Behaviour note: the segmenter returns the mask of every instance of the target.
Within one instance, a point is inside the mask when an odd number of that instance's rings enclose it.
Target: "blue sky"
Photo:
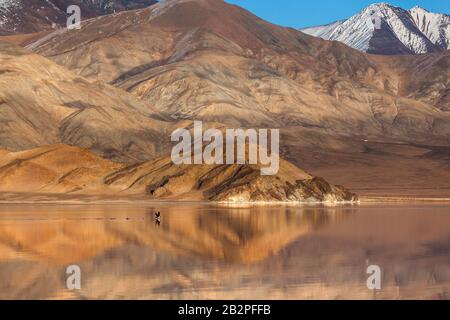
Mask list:
[[[276,24],[297,28],[325,24],[338,20],[350,17],[364,8],[369,5],[378,2],[373,0],[226,0],[227,2],[236,4],[247,9],[262,18]],[[407,9],[411,8],[418,5],[431,11],[450,14],[450,0],[393,0],[391,1],[379,1],[386,2]]]

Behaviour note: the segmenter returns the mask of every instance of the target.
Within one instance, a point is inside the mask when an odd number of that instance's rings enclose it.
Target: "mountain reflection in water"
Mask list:
[[[196,204],[163,204],[150,206],[94,205],[90,206],[24,205],[0,205],[0,299],[7,299],[203,299],[252,299],[429,298],[449,299],[450,289],[450,207],[446,205],[400,205],[279,207],[232,207]],[[375,293],[366,289],[366,269],[369,264],[379,264],[383,271],[383,289]],[[65,290],[66,267],[72,264],[80,265],[82,274],[82,289],[78,292]],[[161,211],[161,223],[155,223],[154,211]]]

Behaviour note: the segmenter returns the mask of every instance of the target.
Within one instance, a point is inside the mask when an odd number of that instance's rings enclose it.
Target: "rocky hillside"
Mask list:
[[[449,190],[446,163],[450,148],[448,138],[450,134],[449,93],[450,55],[447,51],[415,56],[385,56],[369,55],[341,44],[310,36],[296,30],[273,25],[243,9],[220,0],[169,0],[150,7],[101,17],[84,22],[80,31],[60,29],[42,36],[6,38],[24,45],[35,54],[3,45],[0,95],[7,106],[0,118],[8,127],[0,137],[0,147],[16,151],[37,147],[43,144],[64,143],[88,149],[107,159],[137,166],[167,155],[170,149],[170,133],[177,127],[190,127],[193,120],[202,120],[205,127],[234,128],[279,128],[281,133],[280,153],[283,158],[317,176],[322,176],[332,184],[344,185],[361,190],[382,190],[387,187],[405,191],[408,185],[414,185],[414,190]],[[152,182],[157,184],[163,181],[162,176]]]
[[[10,152],[6,150],[0,150],[0,192],[62,194],[91,194],[112,196],[116,194],[140,195],[152,199],[164,199],[198,201],[211,201],[241,203],[258,202],[325,202],[358,201],[357,196],[349,192],[343,187],[331,185],[322,179],[313,177],[297,167],[285,161],[281,161],[281,171],[275,176],[261,176],[259,167],[247,165],[224,165],[220,166],[194,165],[177,166],[173,164],[170,158],[165,158],[138,165],[126,167],[102,158],[86,150],[59,144],[18,152]]]
[[[409,140],[438,141],[450,133],[450,115],[439,111],[446,108],[446,102],[436,100],[436,95],[445,95],[447,88],[446,78],[428,78],[421,81],[422,86],[429,86],[431,81],[439,82],[422,91],[422,96],[411,99],[413,92],[408,82],[415,78],[410,70],[411,60],[380,59],[355,51],[341,44],[311,37],[295,30],[272,25],[244,10],[219,0],[184,0],[166,2],[135,12],[124,12],[116,16],[109,16],[87,23],[78,31],[56,33],[42,41],[29,43],[28,48],[89,79],[107,82],[131,93],[154,106],[166,118],[210,121],[235,126],[316,128],[334,135],[354,135],[360,137],[392,137]],[[428,68],[436,63],[436,57],[429,57]],[[435,121],[443,123],[431,129],[430,123]]]
[[[276,176],[261,176],[260,167],[252,165],[204,165],[200,166],[184,165],[178,166],[173,164],[170,158],[163,158],[158,160],[122,169],[105,178],[105,183],[114,189],[144,192],[154,199],[199,200],[208,200],[224,202],[318,202],[357,201],[357,197],[341,186],[332,186],[323,179],[314,177],[283,159],[280,164],[280,170]]]
[[[121,169],[122,165],[104,159],[88,151],[67,145],[59,144],[18,152],[12,152],[0,149],[0,192],[24,192],[47,193],[70,193],[80,191],[98,193],[102,193],[103,185],[102,178],[112,171]]]
[[[60,0],[0,0],[0,35],[18,33],[28,33],[54,29],[58,27],[66,24],[67,15],[66,11],[69,5],[77,5],[81,8],[82,20],[125,10],[143,8],[155,4],[157,0]]]
[[[106,84],[95,83],[79,76],[45,58],[4,42],[0,42],[0,147],[14,151],[18,151],[61,142],[93,150],[100,155],[117,161],[128,162],[142,161],[157,156],[162,150],[169,124],[151,117],[156,113],[151,107],[133,96]]]

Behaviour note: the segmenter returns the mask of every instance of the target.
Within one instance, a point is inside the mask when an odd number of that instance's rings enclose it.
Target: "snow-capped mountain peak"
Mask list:
[[[361,51],[382,54],[417,54],[437,51],[450,48],[450,16],[443,14],[432,13],[418,6],[407,10],[385,3],[377,3],[367,7],[357,14],[346,20],[340,21],[324,26],[314,27],[302,29],[303,32],[329,40],[339,41]]]

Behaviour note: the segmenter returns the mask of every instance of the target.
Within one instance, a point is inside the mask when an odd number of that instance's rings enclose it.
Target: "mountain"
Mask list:
[[[119,170],[105,178],[105,183],[114,189],[145,193],[152,198],[157,199],[196,200],[200,201],[207,200],[226,202],[275,202],[279,201],[286,202],[329,202],[356,201],[358,197],[340,186],[332,186],[322,178],[314,177],[285,160],[280,161],[280,170],[275,176],[260,176],[260,166],[254,165],[205,165],[201,166],[183,165],[179,166],[174,165],[170,157],[165,157],[157,160]]]
[[[61,96],[65,105],[80,106],[73,101],[82,100],[83,111],[61,121],[52,121],[52,130],[39,130],[39,141],[29,142],[31,135],[18,128],[14,132],[20,138],[9,138],[6,130],[0,147],[16,151],[37,147],[43,144],[64,143],[87,149],[107,159],[137,166],[167,155],[170,147],[170,132],[179,127],[191,127],[194,120],[202,120],[205,127],[232,128],[279,128],[281,135],[280,153],[283,158],[315,176],[323,176],[330,184],[341,185],[366,193],[379,193],[387,189],[407,193],[417,190],[440,190],[443,194],[449,190],[446,166],[450,151],[448,137],[450,133],[450,52],[436,52],[422,55],[394,56],[369,55],[337,42],[320,39],[293,29],[273,25],[240,8],[219,0],[169,0],[147,8],[119,13],[85,21],[80,30],[59,29],[47,34],[19,39],[29,52],[21,59],[10,53],[0,77],[5,77],[3,83],[14,88],[14,95],[5,87],[0,87],[10,104],[24,105],[22,99],[33,102],[34,119],[50,119],[43,110],[62,105],[56,97]],[[18,74],[35,83],[36,88],[51,88],[50,94],[44,96],[38,91],[13,81]],[[16,108],[12,108],[15,117],[5,122],[27,125],[32,121]],[[46,67],[58,71],[56,76],[45,72]],[[35,131],[45,125],[32,123]],[[164,182],[163,176],[151,183]]]
[[[188,165],[178,166],[173,164],[170,157],[163,158],[137,165],[125,166],[100,157],[87,150],[62,144],[56,144],[18,152],[12,152],[0,149],[0,192],[47,194],[89,194],[114,196],[124,194],[161,199],[196,201],[245,202],[324,202],[357,201],[357,196],[347,191],[344,187],[331,185],[323,179],[312,176],[294,165],[281,159],[281,171],[276,176],[260,176],[260,167],[248,165],[210,165],[196,166]]]
[[[301,29],[305,33],[328,40],[338,41],[363,52],[392,55],[397,54],[420,54],[441,51],[450,49],[450,16],[444,14],[432,13],[417,6],[410,10],[406,10],[384,3],[369,6],[349,19],[336,22],[328,25]]]
[[[103,177],[113,171],[121,169],[122,165],[110,161],[102,158],[86,150],[62,144],[58,144],[17,152],[0,151],[0,176],[1,182],[0,187],[0,191],[19,192],[64,193],[70,193],[82,190],[89,190],[98,194],[105,192],[103,187],[102,180]]]
[[[156,109],[158,114],[173,121],[184,120],[201,120],[236,127],[269,127],[305,131],[318,131],[335,136],[372,137],[376,139],[397,139],[405,141],[445,141],[450,130],[449,113],[443,112],[450,107],[447,95],[448,68],[439,68],[436,64],[447,64],[450,57],[446,54],[420,58],[420,64],[424,69],[412,78],[419,61],[413,57],[383,59],[361,53],[336,42],[323,41],[292,29],[279,27],[266,22],[240,8],[218,0],[181,0],[166,2],[134,12],[125,12],[85,23],[81,30],[55,32],[51,35],[27,44],[27,48],[50,59],[89,80],[106,82],[132,94]],[[440,124],[431,128],[430,123]],[[309,147],[315,144],[308,140]]]
[[[282,128],[291,127],[317,129],[335,134],[387,135],[422,139],[429,134],[442,136],[449,128],[430,132],[427,117],[445,119],[450,115],[439,112],[435,105],[423,105],[420,99],[411,100],[405,86],[410,79],[403,75],[409,72],[407,59],[395,63],[391,60],[382,61],[348,48],[341,44],[313,38],[295,30],[272,25],[242,9],[217,0],[168,1],[136,12],[123,12],[115,16],[105,16],[98,20],[88,22],[79,30],[57,32],[36,41],[27,44],[27,48],[38,54],[46,56],[53,61],[90,80],[106,82],[130,93],[154,107],[161,116],[175,120],[200,120],[235,126],[249,126]],[[445,93],[445,80],[441,78],[443,87],[433,94],[434,98]],[[408,125],[412,120],[417,126]]]
[[[82,19],[95,17],[120,11],[141,8],[155,4],[157,0],[58,0],[0,0],[0,35],[16,33],[27,33],[36,32],[53,29],[57,26],[66,24],[67,15],[66,11],[69,5],[78,5],[81,10]]]
[[[45,58],[8,43],[0,41],[0,146],[11,151],[19,151],[57,143],[64,143],[94,150],[101,156],[106,156],[116,161],[129,162],[141,161],[157,156],[161,150],[171,124],[155,119],[156,115],[155,110],[132,95],[108,85],[93,82],[81,77]]]

